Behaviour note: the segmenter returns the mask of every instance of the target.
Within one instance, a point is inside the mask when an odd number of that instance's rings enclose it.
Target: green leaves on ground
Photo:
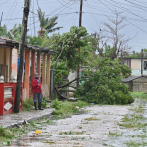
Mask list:
[[[82,101],[73,102],[65,101],[63,104],[62,102],[57,100],[58,99],[56,99],[52,101],[52,107],[56,109],[53,111],[54,116],[55,115],[71,115],[79,113],[82,111],[84,110],[79,108],[82,108],[88,105],[87,103]]]

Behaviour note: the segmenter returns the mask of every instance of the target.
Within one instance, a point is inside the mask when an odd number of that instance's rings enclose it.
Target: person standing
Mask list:
[[[34,78],[31,83],[32,91],[34,94],[33,99],[35,110],[37,110],[37,99],[38,101],[38,108],[39,110],[43,110],[41,107],[42,98],[42,94],[41,91],[42,93],[40,78],[39,80],[39,75],[40,74],[36,73],[34,74]]]

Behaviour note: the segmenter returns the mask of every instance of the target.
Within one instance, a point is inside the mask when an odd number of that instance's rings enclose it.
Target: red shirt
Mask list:
[[[31,85],[32,89],[32,92],[35,93],[41,93],[42,92],[41,85],[40,79],[38,84],[38,82],[37,79],[34,78],[32,81]],[[40,85],[38,85],[39,83]]]

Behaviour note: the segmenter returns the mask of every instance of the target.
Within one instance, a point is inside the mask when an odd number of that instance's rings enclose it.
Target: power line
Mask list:
[[[142,31],[147,34],[147,32],[142,29],[129,21],[128,20],[124,18],[127,22],[134,26]],[[116,12],[110,8],[102,2],[100,1],[102,0],[97,0],[99,1],[104,5],[110,10],[113,12]]]
[[[35,20],[35,17],[34,13],[33,14],[33,19],[34,29],[34,33],[36,37],[36,33],[35,22],[34,24]],[[34,12],[34,4],[34,0],[33,1],[33,12]],[[37,0],[37,2],[38,2],[38,1]],[[39,7],[39,6],[38,5],[38,7]],[[30,25],[31,27],[31,24]]]
[[[44,16],[49,16],[53,13],[64,7],[65,6],[62,6],[52,12],[49,14]],[[32,25],[37,22],[40,22],[38,21],[40,20],[36,21],[32,24],[30,25]],[[71,2],[66,3],[69,4]],[[54,13],[54,15],[55,15],[55,14]],[[58,13],[58,15],[59,15],[59,14]]]

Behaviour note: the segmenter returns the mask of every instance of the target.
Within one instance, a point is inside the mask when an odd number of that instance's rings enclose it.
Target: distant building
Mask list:
[[[129,77],[122,80],[122,83],[128,84],[129,88],[130,91],[133,92],[147,92],[147,76],[142,75],[138,76],[132,75],[133,76],[129,76]]]
[[[135,58],[127,57],[123,57],[125,58],[120,58],[120,59],[124,65],[127,65],[132,71],[132,75],[141,75],[141,58]],[[142,66],[144,67],[142,67],[143,71],[143,75],[147,75],[147,58],[143,58],[143,62]]]

